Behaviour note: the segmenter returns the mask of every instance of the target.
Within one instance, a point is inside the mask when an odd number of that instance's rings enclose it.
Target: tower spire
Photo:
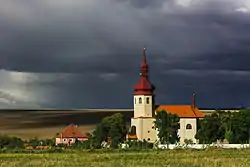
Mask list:
[[[147,61],[146,56],[146,47],[144,47],[143,50],[143,55],[141,69],[141,75],[148,76],[148,67],[147,63],[146,59]]]
[[[139,95],[152,95],[155,88],[154,87],[151,83],[148,76],[148,68],[149,70],[148,65],[146,59],[146,49],[144,46],[143,50],[143,54],[141,67],[140,76],[139,82],[135,85],[134,90],[134,94]]]

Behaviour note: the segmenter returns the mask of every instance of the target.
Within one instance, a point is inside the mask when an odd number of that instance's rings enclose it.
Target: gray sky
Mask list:
[[[133,85],[138,81],[143,47],[147,45],[147,53],[150,70],[151,80],[156,87],[156,100],[158,104],[190,104],[192,91],[197,91],[197,103],[199,107],[237,107],[241,105],[250,106],[250,19],[250,1],[246,0],[121,0],[41,0],[0,0],[0,108],[33,108],[37,107],[74,108],[132,108]]]

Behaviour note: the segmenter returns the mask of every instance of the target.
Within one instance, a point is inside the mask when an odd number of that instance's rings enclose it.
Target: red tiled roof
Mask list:
[[[135,85],[134,90],[134,94],[137,95],[152,95],[153,93],[154,88],[152,84],[150,83],[149,79],[145,76],[141,76],[139,82]]]
[[[190,105],[161,105],[156,108],[156,111],[159,111],[164,110],[169,113],[178,115],[181,118],[203,118],[205,116],[202,112],[201,113],[197,107],[194,107],[194,108]]]
[[[68,138],[86,138],[86,136],[78,129],[76,125],[71,124],[65,128],[62,132],[62,133],[57,136],[57,137]]]

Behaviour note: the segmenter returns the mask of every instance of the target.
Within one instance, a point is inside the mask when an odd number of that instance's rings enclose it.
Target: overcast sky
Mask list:
[[[133,108],[133,88],[138,80],[143,46],[147,47],[148,62],[150,66],[150,78],[156,89],[156,100],[158,104],[190,104],[192,91],[197,91],[197,107],[229,107],[250,106],[250,0],[244,0],[69,0],[0,0],[0,108],[90,108]]]

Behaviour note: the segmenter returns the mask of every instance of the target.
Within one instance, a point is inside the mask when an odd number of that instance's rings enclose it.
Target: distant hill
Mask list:
[[[26,139],[34,137],[43,138],[52,138],[65,127],[71,123],[78,125],[81,130],[85,133],[93,130],[97,124],[101,121],[102,118],[109,116],[115,113],[122,113],[124,116],[128,124],[130,123],[130,118],[133,117],[133,109],[88,109],[66,110],[60,110],[46,109],[40,110],[28,109],[22,109],[18,110],[14,109],[4,109],[0,111],[0,133],[5,134],[17,136]]]

